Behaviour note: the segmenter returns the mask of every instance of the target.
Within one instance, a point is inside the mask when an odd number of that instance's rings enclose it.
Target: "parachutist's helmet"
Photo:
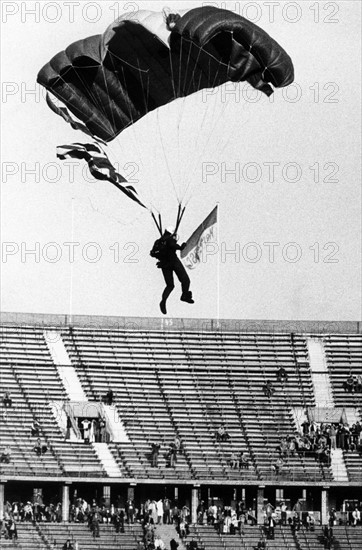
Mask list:
[[[173,235],[175,232],[175,227],[171,226],[168,226],[165,231],[170,234]]]

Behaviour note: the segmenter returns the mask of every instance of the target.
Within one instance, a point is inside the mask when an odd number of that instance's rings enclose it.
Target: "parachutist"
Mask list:
[[[174,287],[174,278],[173,273],[175,273],[181,284],[182,292],[180,300],[188,303],[193,304],[192,293],[189,289],[190,285],[190,280],[184,267],[177,255],[177,250],[183,250],[185,243],[181,245],[177,245],[177,236],[173,227],[168,227],[164,232],[160,239],[156,240],[152,249],[150,255],[158,260],[157,265],[162,271],[166,285],[162,295],[162,299],[160,303],[160,309],[163,314],[167,314],[166,306],[166,302]]]

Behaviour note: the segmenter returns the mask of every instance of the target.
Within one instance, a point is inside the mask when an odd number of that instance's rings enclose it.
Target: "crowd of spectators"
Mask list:
[[[278,458],[274,465],[274,469],[277,474],[281,472],[287,458],[291,456],[302,455],[313,456],[320,462],[329,465],[331,451],[339,448],[347,452],[356,450],[362,454],[362,443],[361,439],[362,427],[359,421],[351,426],[343,423],[320,423],[310,422],[306,419],[302,424],[302,433],[297,432],[293,435],[291,435],[281,438],[279,445],[277,446]]]
[[[173,524],[182,541],[189,535],[190,513],[190,509],[185,505],[180,508],[177,502],[173,503],[166,497],[164,499],[154,500],[149,499],[141,506],[139,510],[135,510],[136,518],[141,524],[143,528],[143,540],[138,542],[138,550],[144,550],[165,549],[164,543],[160,537],[156,535],[156,526],[160,524]],[[179,544],[173,539],[170,544],[172,550],[177,550]],[[192,546],[196,550],[197,546]]]
[[[237,504],[235,509],[229,506],[223,506],[215,501],[210,506],[206,506],[205,502],[201,500],[197,508],[197,523],[201,525],[205,524],[213,526],[218,533],[231,534],[235,534],[237,531],[241,533],[245,524],[255,525],[257,521],[256,522],[255,512],[250,508],[246,508],[244,501],[239,501]]]
[[[299,531],[302,526],[307,530],[314,531],[315,527],[315,519],[312,513],[303,513],[303,506],[302,502],[299,498],[290,510],[284,500],[280,501],[274,507],[269,501],[264,508],[264,534],[267,539],[274,539],[275,531],[275,526],[279,524],[285,526],[289,525],[293,532]]]
[[[62,519],[62,505],[60,502],[56,503],[44,504],[41,495],[37,494],[33,500],[25,502],[15,501],[11,503],[7,501],[4,507],[4,516],[5,520],[12,520],[16,522],[60,522]]]

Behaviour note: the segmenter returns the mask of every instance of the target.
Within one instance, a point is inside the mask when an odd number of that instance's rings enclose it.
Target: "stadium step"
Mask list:
[[[98,457],[109,477],[122,477],[122,473],[110,450],[109,449],[107,443],[92,443],[92,447],[93,447]]]
[[[50,353],[55,364],[69,399],[73,401],[87,401],[87,399],[76,371],[71,361],[62,339],[61,333],[57,331],[44,331],[44,337]]]
[[[315,403],[317,407],[334,407],[334,402],[331,384],[329,377],[327,361],[323,341],[318,338],[307,338],[307,345],[311,370],[312,381],[314,387]]]
[[[345,462],[342,449],[337,449],[331,450],[331,466],[333,477],[335,481],[344,481],[348,482],[349,480]]]

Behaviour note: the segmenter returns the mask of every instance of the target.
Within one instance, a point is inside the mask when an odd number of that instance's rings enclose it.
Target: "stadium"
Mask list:
[[[254,549],[263,540],[267,549],[316,549],[324,547],[324,526],[333,526],[333,548],[356,550],[362,545],[362,526],[351,516],[361,505],[362,463],[360,434],[356,440],[352,426],[361,421],[361,386],[350,389],[345,384],[349,375],[360,382],[361,332],[360,323],[214,321],[210,320],[141,318],[73,317],[71,324],[67,316],[2,314],[2,342],[1,387],[10,397],[12,405],[1,405],[1,443],[12,450],[9,462],[1,460],[1,515],[6,518],[10,508],[17,504],[17,541],[1,539],[2,548],[51,549],[69,539],[83,549],[134,550],[144,535],[142,529],[146,502],[170,501],[170,516],[155,517],[155,531],[167,546],[172,538],[183,548],[196,541],[198,549]],[[324,459],[311,449],[281,449],[281,441],[332,424],[346,427],[348,434]],[[98,539],[84,516],[79,514],[79,499],[83,499],[91,510],[95,502],[101,515]],[[104,418],[106,427],[101,437],[85,435],[81,422]],[[37,438],[31,433],[34,421],[38,422],[38,436],[47,450],[44,454],[33,451]],[[21,522],[21,503],[31,503],[31,516]],[[177,437],[181,443],[171,464],[168,451]],[[113,517],[121,510],[125,513],[123,529],[118,529]],[[231,464],[232,456],[244,452],[247,464]],[[267,510],[271,510],[276,524],[270,533]],[[156,464],[151,452],[154,442],[160,446]],[[266,395],[265,384],[270,381],[274,391]],[[217,437],[222,424],[228,437]],[[284,522],[281,518],[282,502],[286,506]],[[134,503],[134,513],[127,510],[131,499]],[[113,391],[111,406],[107,400],[109,390]],[[185,519],[187,532],[179,532]],[[278,375],[281,366],[285,372],[282,380]],[[113,511],[109,520],[104,510]]]

